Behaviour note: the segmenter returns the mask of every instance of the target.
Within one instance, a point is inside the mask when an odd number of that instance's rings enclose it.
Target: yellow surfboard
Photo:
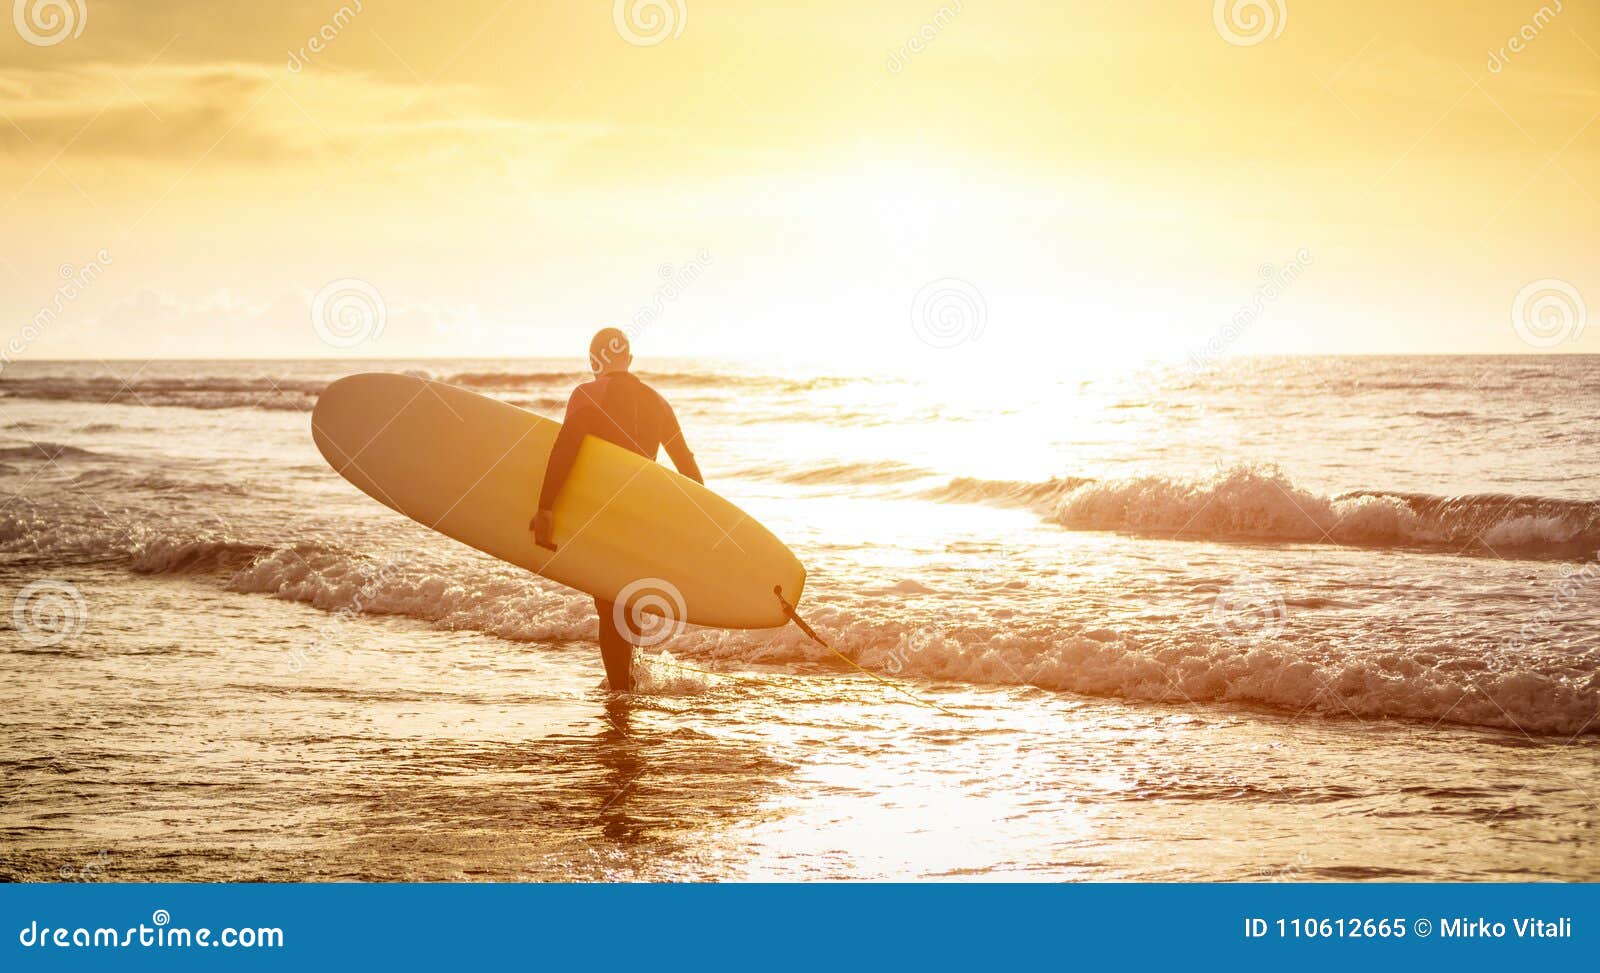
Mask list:
[[[333,469],[373,498],[420,523],[482,551],[589,594],[613,601],[639,599],[642,610],[681,622],[736,629],[776,627],[788,622],[773,588],[797,605],[805,579],[805,568],[777,537],[733,504],[669,468],[592,436],[584,439],[571,474],[554,507],[556,551],[538,547],[528,529],[559,424],[525,410],[458,387],[399,374],[369,373],[339,379],[322,391],[312,415],[313,439]]]

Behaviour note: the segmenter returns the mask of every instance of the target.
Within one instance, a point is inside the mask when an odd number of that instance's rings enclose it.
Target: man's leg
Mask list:
[[[633,688],[632,676],[633,644],[625,631],[619,630],[615,621],[615,603],[595,598],[595,605],[599,620],[599,642],[610,690],[616,692],[631,692]]]

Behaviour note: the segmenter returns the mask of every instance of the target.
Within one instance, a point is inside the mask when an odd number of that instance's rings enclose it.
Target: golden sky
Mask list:
[[[853,363],[979,356],[1028,361],[1264,352],[1600,352],[1600,322],[1580,332],[1569,315],[1600,316],[1600,13],[1593,4],[1246,0],[1131,3],[675,0],[547,0],[277,0],[14,0],[12,24],[0,24],[0,292],[9,357],[574,355],[599,324],[633,325],[640,355],[706,355]],[[1518,295],[1531,288],[1567,304],[1557,343],[1531,344],[1515,328]],[[382,327],[316,325],[352,292],[381,310]]]

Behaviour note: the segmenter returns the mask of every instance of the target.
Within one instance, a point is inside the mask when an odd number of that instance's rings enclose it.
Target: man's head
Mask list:
[[[629,369],[632,359],[630,345],[627,335],[619,329],[608,327],[602,329],[595,334],[590,343],[589,354],[591,368],[596,375],[614,372],[625,372]]]

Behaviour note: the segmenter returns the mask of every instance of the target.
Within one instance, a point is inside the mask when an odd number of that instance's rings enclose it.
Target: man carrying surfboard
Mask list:
[[[692,453],[687,446],[672,408],[660,394],[629,371],[633,359],[627,334],[616,328],[605,328],[596,333],[589,346],[589,360],[595,379],[579,385],[569,398],[563,422],[547,464],[536,515],[528,523],[537,544],[553,550],[554,505],[576,459],[583,437],[590,434],[652,460],[663,447],[680,473],[699,483],[705,482]],[[632,691],[633,619],[620,619],[627,631],[620,627],[615,604],[595,597],[599,626],[599,643],[610,689],[614,692]]]

